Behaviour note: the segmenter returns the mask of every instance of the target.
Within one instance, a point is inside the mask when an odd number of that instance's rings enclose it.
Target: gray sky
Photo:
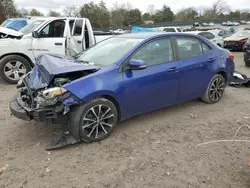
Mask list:
[[[197,8],[202,7],[208,7],[212,5],[213,0],[158,0],[125,0],[127,1],[119,0],[104,0],[108,8],[112,8],[113,4],[116,2],[122,3],[123,2],[129,2],[132,6],[134,8],[139,8],[141,11],[146,12],[149,4],[154,4],[155,8],[159,9],[165,4],[171,7],[174,12],[175,12],[183,8],[193,6]],[[18,8],[24,8],[28,9],[35,8],[44,13],[47,13],[49,9],[53,10],[60,11],[66,6],[69,6],[74,5],[78,7],[82,6],[85,3],[87,3],[91,1],[91,0],[14,0]],[[230,7],[234,10],[239,9],[246,9],[250,10],[250,0],[225,0]],[[99,0],[93,0],[93,1],[97,3],[101,1]]]

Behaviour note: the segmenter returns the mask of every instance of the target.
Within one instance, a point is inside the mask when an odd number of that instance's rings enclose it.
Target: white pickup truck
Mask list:
[[[0,39],[0,74],[2,78],[6,81],[10,83],[17,83],[20,78],[31,70],[35,62],[36,57],[43,53],[52,53],[56,54],[63,55],[73,56],[82,51],[88,48],[96,43],[91,24],[89,20],[85,18],[70,18],[67,17],[63,18],[42,18],[37,20],[23,28],[20,32],[10,33],[7,31],[0,28],[0,35],[5,36]]]

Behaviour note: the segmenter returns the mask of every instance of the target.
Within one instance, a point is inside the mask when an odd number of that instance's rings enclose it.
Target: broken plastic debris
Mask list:
[[[167,172],[167,175],[170,176],[170,172]]]
[[[250,117],[242,117],[245,119],[249,119]]]
[[[191,114],[193,113],[189,114],[189,116],[193,118],[197,118],[198,116],[195,114]]]
[[[50,172],[51,170],[51,168],[50,170],[48,166],[46,169],[46,172]]]
[[[2,172],[6,170],[9,166],[9,164],[5,164],[0,170],[0,174],[2,174]]]

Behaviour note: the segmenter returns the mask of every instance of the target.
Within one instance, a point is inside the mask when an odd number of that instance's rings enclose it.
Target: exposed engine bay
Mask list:
[[[67,117],[66,115],[72,105],[78,105],[82,101],[75,96],[74,96],[63,87],[65,85],[75,80],[80,79],[93,73],[97,72],[101,68],[81,62],[69,57],[66,57],[48,54],[45,54],[37,58],[35,66],[31,72],[26,75],[18,82],[17,87],[19,90],[19,95],[16,102],[24,109],[29,112],[27,117],[24,119],[38,119],[41,121],[52,121],[52,123],[64,124],[67,123]]]

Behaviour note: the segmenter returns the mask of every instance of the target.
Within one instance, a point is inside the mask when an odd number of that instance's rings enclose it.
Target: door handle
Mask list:
[[[174,67],[170,68],[166,71],[171,72],[178,72],[179,70],[179,68],[177,67]]]
[[[80,44],[83,42],[78,40],[77,43]]]
[[[57,46],[62,46],[64,44],[62,43],[53,43]]]

